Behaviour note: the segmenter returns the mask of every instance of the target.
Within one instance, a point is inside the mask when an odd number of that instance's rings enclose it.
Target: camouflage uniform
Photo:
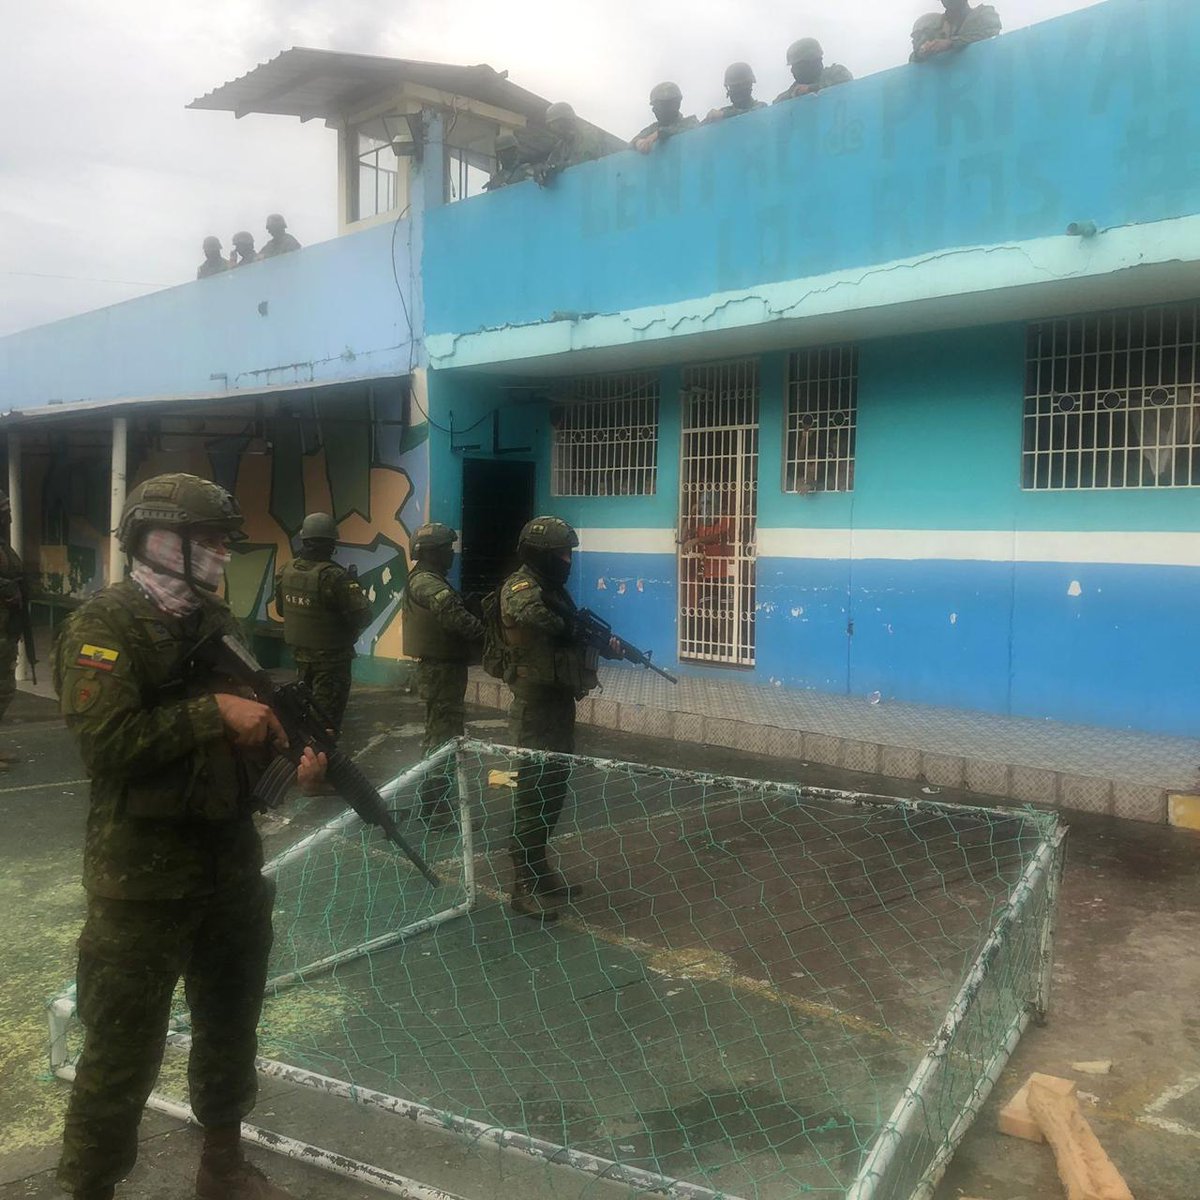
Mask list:
[[[603,154],[599,138],[593,131],[577,124],[571,136],[557,136],[554,144],[545,162],[546,171],[554,173],[582,163],[599,159]]]
[[[355,656],[354,642],[371,621],[371,603],[354,577],[346,569],[329,560],[301,555],[277,574],[275,592],[276,605],[284,619],[285,639],[297,664],[299,677],[310,686],[317,704],[330,719],[335,730],[340,732],[351,686],[351,663]]]
[[[165,615],[128,579],[96,595],[72,615],[55,645],[54,681],[68,730],[77,740],[91,787],[84,860],[87,918],[79,944],[77,1012],[87,1030],[66,1121],[59,1180],[66,1191],[79,1195],[102,1194],[131,1170],[143,1105],[157,1077],[175,984],[182,974],[193,1023],[189,1079],[192,1108],[205,1127],[234,1125],[254,1107],[256,1034],[270,946],[272,887],[261,875],[262,852],[247,800],[265,761],[260,752],[236,750],[228,739],[212,692],[216,681],[197,671],[185,676],[186,651],[211,632],[239,634],[237,624],[224,604],[212,598],[186,619]]]
[[[403,603],[404,622],[403,629],[405,654],[418,659],[416,674],[419,695],[426,705],[425,726],[422,753],[427,756],[447,741],[463,734],[465,714],[464,700],[468,666],[483,638],[483,625],[466,608],[460,595],[432,565],[419,562],[409,576]]]
[[[774,103],[780,103],[803,95],[814,94],[837,85],[853,81],[852,73],[843,65],[834,63],[824,67],[818,80],[811,84],[803,84],[796,82],[775,98]]]
[[[596,656],[573,637],[570,623],[546,602],[569,613],[576,607],[563,586],[552,583],[529,565],[523,565],[503,583],[499,595],[500,621],[511,662],[505,677],[513,696],[510,717],[513,742],[519,747],[565,753],[575,752],[576,701],[597,686]],[[515,873],[514,907],[524,915],[535,915],[519,905],[518,894],[524,888],[534,894],[565,896],[570,891],[548,864],[547,848],[565,804],[569,775],[566,765],[551,762],[521,765],[514,801],[514,822],[510,849]]]
[[[653,122],[638,133],[631,140],[631,145],[635,146],[638,142],[657,133],[659,142],[664,142],[670,137],[698,127],[700,123],[695,115],[681,116],[677,120],[667,123]]]
[[[998,36],[1002,27],[998,13],[991,5],[982,4],[972,8],[966,7],[960,20],[956,22],[950,13],[944,11],[926,14],[918,19],[913,28],[912,37],[913,50],[909,61],[923,61],[921,51],[927,42],[938,40],[949,40],[956,50],[970,44]]]
[[[731,104],[712,110],[705,118],[703,124],[710,124],[725,120],[750,112],[767,107],[766,102],[753,99],[747,107],[741,107]]]
[[[16,692],[15,677],[18,648],[21,637],[22,597],[20,585],[24,576],[23,564],[6,539],[0,535],[0,720],[2,720]],[[0,752],[0,762],[5,758]]]

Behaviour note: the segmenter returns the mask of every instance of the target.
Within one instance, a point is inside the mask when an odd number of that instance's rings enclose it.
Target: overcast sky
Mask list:
[[[0,334],[113,303],[193,277],[203,236],[215,232],[228,249],[232,232],[246,226],[261,240],[264,215],[280,209],[302,243],[328,239],[336,230],[335,135],[320,124],[285,117],[187,111],[187,102],[294,45],[467,64],[486,62],[547,99],[569,99],[582,115],[626,138],[649,120],[646,94],[655,81],[671,77],[684,89],[686,110],[705,111],[722,100],[721,75],[728,62],[743,58],[753,65],[768,100],[785,85],[785,47],[798,36],[818,36],[827,56],[862,76],[900,63],[907,57],[911,24],[934,0],[831,0],[823,4],[787,4],[777,0],[414,0],[42,0],[3,4],[0,63]],[[1007,30],[1088,6],[1095,0],[995,0]]]

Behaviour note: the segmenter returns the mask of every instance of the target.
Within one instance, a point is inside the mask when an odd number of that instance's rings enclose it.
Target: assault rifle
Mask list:
[[[652,662],[652,651],[643,651],[616,635],[610,625],[589,609],[579,609],[564,603],[547,590],[542,593],[548,607],[567,622],[576,638],[584,644],[601,653],[609,651],[611,641],[618,643],[623,658],[630,662],[647,668],[674,684],[678,684],[678,679],[670,673]]]
[[[231,635],[212,635],[200,643],[189,658],[250,688],[259,701],[272,709],[289,741],[261,778],[252,796],[264,810],[278,806],[295,777],[295,770],[307,746],[327,757],[326,780],[366,824],[379,827],[390,842],[400,850],[432,886],[440,886],[441,880],[402,834],[376,788],[348,755],[338,748],[329,718],[323,713],[306,682],[296,681],[277,686],[249,650]]]
[[[35,653],[31,611],[31,603],[28,582],[24,578],[17,582],[20,617],[20,625],[21,639],[23,645],[32,683],[37,686],[36,666],[38,661]]]

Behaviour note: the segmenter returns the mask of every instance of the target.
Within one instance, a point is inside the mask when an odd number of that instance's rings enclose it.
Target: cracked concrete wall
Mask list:
[[[1200,211],[1200,80],[1191,66],[1200,55],[1200,12],[1191,0],[1114,0],[974,47],[949,61],[896,69],[682,136],[648,157],[628,152],[576,168],[544,190],[530,182],[430,214],[426,246],[426,326],[432,334],[449,335],[624,312],[927,256],[943,251],[1060,236],[1070,222],[1093,221],[1102,229],[1173,219]],[[739,306],[766,302],[754,294],[737,296]]]
[[[397,285],[404,286],[410,315],[414,312],[406,222],[394,238],[391,222],[302,250],[0,339],[0,411],[40,407],[49,403],[260,391],[305,382],[325,383],[406,374],[419,353],[420,329],[414,348]]]

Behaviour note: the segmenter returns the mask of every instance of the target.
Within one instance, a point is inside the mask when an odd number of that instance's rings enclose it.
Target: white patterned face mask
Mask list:
[[[190,579],[186,579],[182,536],[178,531],[166,529],[151,529],[146,535],[132,572],[132,578],[159,608],[170,615],[185,616],[197,610],[203,602],[202,592],[215,593],[219,588],[231,554],[227,548],[189,538],[190,566]]]

